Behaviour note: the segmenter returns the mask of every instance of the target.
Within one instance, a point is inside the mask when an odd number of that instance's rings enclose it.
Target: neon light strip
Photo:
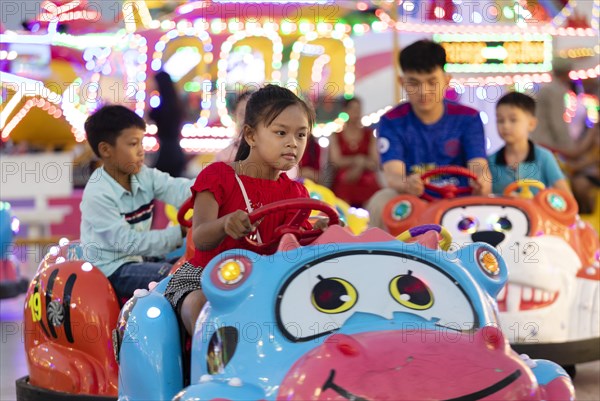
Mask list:
[[[12,97],[9,102],[5,105],[3,109],[0,113],[0,130],[3,130],[7,122],[8,118],[11,114],[22,98],[20,91],[17,91]],[[4,131],[3,136],[4,138]]]
[[[250,37],[262,37],[266,38],[272,42],[272,58],[271,63],[272,71],[270,79],[273,82],[280,82],[281,78],[281,67],[283,46],[281,38],[275,30],[264,27],[257,23],[245,23],[245,29],[237,32],[226,39],[221,46],[221,52],[219,56],[218,68],[216,86],[217,86],[216,101],[217,111],[221,122],[225,127],[229,127],[233,125],[233,121],[228,113],[225,94],[226,94],[227,61],[232,50],[235,44],[240,41]]]
[[[50,33],[42,35],[23,35],[12,32],[8,32],[0,35],[0,43],[7,44],[27,44],[50,45],[63,46],[81,50],[91,47],[110,47],[114,46],[124,39],[121,31],[114,34],[90,34],[83,36],[77,36],[61,33]]]
[[[600,12],[596,13],[592,12],[592,28],[568,28],[558,27],[558,24],[549,24],[532,26],[530,23],[524,26],[520,26],[513,24],[501,24],[489,25],[479,24],[475,25],[443,24],[438,23],[434,24],[411,23],[406,21],[394,21],[384,10],[380,9],[375,14],[380,20],[390,28],[394,28],[400,32],[404,32],[440,34],[449,33],[477,34],[492,33],[496,34],[501,33],[542,33],[549,34],[553,36],[597,36],[598,25],[598,21],[600,17]],[[555,22],[564,21],[563,16],[559,15]],[[599,0],[595,0],[594,8]],[[572,3],[576,0],[570,0]],[[570,10],[567,5],[567,10]]]
[[[577,0],[569,0],[567,4],[561,9],[560,13],[555,16],[552,20],[551,23],[553,27],[557,27],[561,26],[572,13],[577,4]]]
[[[133,34],[129,33],[125,39],[130,49],[138,51],[138,58],[134,61],[138,64],[126,64],[125,68],[127,79],[124,89],[124,94],[126,98],[128,96],[127,92],[132,87],[135,92],[132,97],[132,98],[136,100],[135,111],[140,117],[143,117],[146,103],[146,96],[147,62],[146,64],[148,50],[147,39],[139,34]],[[143,77],[145,79],[138,79],[139,76]]]
[[[600,0],[594,0],[593,6],[592,7],[592,11],[591,26],[594,30],[598,31],[600,28]]]
[[[34,98],[27,101],[21,109],[14,117],[6,126],[2,133],[2,140],[6,140],[12,131],[28,113],[33,106],[39,107],[55,118],[59,118],[63,115],[61,109],[55,106],[50,102],[43,99]]]
[[[137,27],[136,20],[136,13],[140,20],[142,26],[148,28],[153,20],[145,1],[143,0],[129,0],[124,2],[123,1],[122,9],[123,17],[125,28],[128,33],[132,33],[136,31]]]
[[[345,49],[345,64],[344,87],[344,97],[351,97],[354,93],[355,71],[355,65],[356,59],[354,43],[348,34],[339,30],[329,30],[318,33],[313,31],[306,34],[300,37],[293,46],[290,56],[290,61],[288,65],[288,78],[287,85],[292,90],[298,87],[298,78],[299,62],[303,48],[309,43],[319,38],[331,38],[341,41]]]
[[[40,96],[54,104],[61,104],[62,96],[45,87],[43,82],[18,76],[7,72],[2,72],[2,86],[11,89],[11,88],[16,90],[14,96],[20,101],[23,96]],[[0,129],[3,129],[4,125],[8,122],[8,118],[16,106],[13,102],[9,102],[0,113]],[[6,137],[9,136],[4,130],[1,136]],[[8,106],[12,104],[12,108]]]
[[[191,26],[190,21],[181,21],[177,24],[177,28],[171,30],[163,35],[155,45],[151,66],[152,70],[157,71],[161,69],[163,52],[170,41],[182,36],[195,37],[201,40],[203,47],[204,54],[203,56],[205,64],[209,64],[213,61],[212,42],[210,35],[204,28],[197,25]],[[210,83],[210,77],[205,75],[202,81],[207,84],[203,87],[204,93],[204,99],[201,103],[201,109],[197,124],[202,126],[206,126],[210,113],[211,104],[210,93],[212,89]],[[144,98],[146,97],[145,88],[144,89]]]

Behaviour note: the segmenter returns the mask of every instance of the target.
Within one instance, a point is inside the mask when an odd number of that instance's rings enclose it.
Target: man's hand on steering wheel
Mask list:
[[[435,197],[425,191],[420,198],[431,201],[437,198],[448,199],[463,195],[471,194],[473,190],[473,184],[478,180],[480,185],[479,177],[465,167],[457,166],[446,166],[442,167],[438,167],[421,174],[420,179],[424,182],[424,186],[426,190],[436,195]],[[441,185],[439,186],[431,183],[426,179],[438,175],[447,175],[457,177],[464,177],[469,179],[469,186],[458,186],[451,183]]]
[[[483,177],[479,176],[478,175],[477,180],[470,179],[469,181],[469,185],[473,188],[473,194],[476,195],[481,195],[483,191],[484,186]]]
[[[421,179],[421,175],[417,173],[413,173],[407,177],[406,188],[406,192],[411,195],[420,196],[424,193],[425,188],[423,180]]]

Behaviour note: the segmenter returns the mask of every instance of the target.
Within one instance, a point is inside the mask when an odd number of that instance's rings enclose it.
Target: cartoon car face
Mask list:
[[[509,206],[483,205],[473,205],[453,207],[445,210],[441,217],[440,225],[449,230],[452,235],[454,242],[461,244],[465,244],[473,242],[486,242],[493,246],[497,246],[510,241],[510,238],[524,238],[529,233],[531,224],[527,215],[517,207]]]
[[[333,255],[299,270],[285,282],[279,293],[276,314],[278,325],[284,335],[294,341],[307,341],[340,329],[355,313],[367,313],[387,319],[393,319],[395,313],[409,313],[415,320],[434,321],[439,328],[449,326],[462,330],[469,330],[474,328],[477,319],[469,299],[462,288],[453,283],[453,279],[437,266],[424,260],[407,259],[400,255],[372,252],[355,252],[342,256]],[[367,280],[365,276],[365,266],[377,266],[376,274],[371,275]]]
[[[376,228],[356,237],[338,226],[332,226],[311,245],[301,246],[289,233],[283,237],[276,254],[265,256],[242,250],[227,251],[213,259],[203,273],[202,286],[208,301],[197,322],[192,344],[190,386],[177,393],[174,400],[210,399],[303,400],[310,399],[349,400],[393,400],[400,394],[408,399],[452,399],[480,394],[498,399],[541,399],[549,393],[569,397],[569,380],[567,374],[537,374],[509,348],[507,340],[497,328],[497,314],[494,299],[506,282],[506,267],[495,248],[483,243],[470,244],[450,252],[437,249],[438,235],[428,232],[414,244],[403,243]],[[147,352],[137,343],[165,344],[147,338],[165,325],[160,319],[172,319],[172,308],[163,311],[160,288],[136,300],[123,325],[120,378],[120,398],[140,399],[164,390],[164,386],[154,384],[164,376],[164,369],[152,371],[157,349]],[[132,361],[145,372],[143,382],[131,371]],[[469,372],[459,377],[448,371]],[[407,384],[419,382],[426,387]],[[161,396],[168,399],[174,391]]]
[[[599,254],[598,234],[587,224],[578,219],[576,205],[570,197],[555,189],[540,190],[532,199],[496,197],[475,197],[459,198],[428,203],[411,196],[399,196],[387,205],[388,226],[396,234],[407,225],[435,223],[444,226],[451,234],[456,247],[478,241],[485,242],[495,247],[507,263],[509,274],[508,283],[497,296],[501,324],[513,344],[523,344],[528,348],[522,350],[530,355],[557,358],[556,350],[550,351],[553,344],[564,349],[565,365],[577,362],[572,355],[589,355],[584,358],[598,359],[598,351],[591,352],[565,347],[563,343],[586,344],[596,343],[600,336],[599,319],[594,311],[599,310],[598,299],[594,295],[600,290]]]

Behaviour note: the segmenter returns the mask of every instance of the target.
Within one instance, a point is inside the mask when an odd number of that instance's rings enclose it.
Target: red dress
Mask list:
[[[332,191],[336,194],[336,196],[348,202],[351,206],[362,207],[372,195],[380,189],[376,173],[371,170],[364,170],[360,178],[354,182],[344,182],[344,178],[349,168],[350,167],[338,169],[335,175]],[[342,156],[346,157],[350,156],[361,155],[368,156],[370,141],[373,134],[372,130],[363,127],[363,135],[360,141],[356,147],[352,147],[346,142],[342,133],[336,134]]]
[[[238,183],[235,177],[235,172],[231,166],[222,162],[215,162],[202,170],[191,188],[193,195],[203,191],[210,191],[214,196],[219,206],[218,218],[238,210],[244,210],[248,212],[245,201]],[[289,179],[285,173],[281,173],[277,181],[250,177],[243,175],[239,176],[244,186],[253,209],[284,199],[309,198],[308,190],[301,184]],[[222,242],[215,248],[209,251],[203,251],[195,250],[195,255],[189,262],[195,266],[205,267],[212,258],[224,251],[231,249],[247,249],[245,238],[235,240],[227,235]],[[275,228],[288,222],[297,211],[291,211],[287,213],[271,214],[265,217],[258,228],[261,238],[265,243],[270,241]],[[311,228],[310,224],[306,221],[305,228]]]

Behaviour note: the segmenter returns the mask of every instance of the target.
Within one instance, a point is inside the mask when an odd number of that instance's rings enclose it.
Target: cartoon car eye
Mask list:
[[[321,280],[313,287],[311,298],[313,304],[320,312],[332,314],[345,312],[352,308],[356,303],[358,298],[358,293],[352,284],[345,280],[337,277],[331,278],[324,278],[320,275],[317,277]]]
[[[457,226],[460,231],[464,233],[468,233],[470,234],[476,232],[478,228],[479,224],[477,218],[471,216],[467,216],[465,217],[464,217],[458,222]]]
[[[502,217],[496,217],[491,219],[490,226],[496,231],[501,232],[505,232],[509,231],[513,228],[512,223],[508,217],[504,216]]]
[[[396,276],[390,283],[390,292],[395,301],[408,308],[418,310],[425,310],[431,307],[434,302],[433,294],[427,285],[420,279],[412,275],[412,271],[408,270],[408,274]]]

